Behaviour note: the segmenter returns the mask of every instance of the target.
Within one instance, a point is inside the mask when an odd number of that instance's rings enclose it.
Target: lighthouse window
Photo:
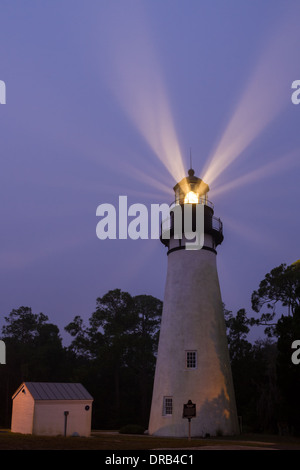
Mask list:
[[[186,368],[191,369],[195,369],[197,366],[197,351],[186,351]]]
[[[173,398],[171,397],[167,397],[165,396],[163,400],[163,414],[164,416],[168,415],[172,415],[173,407]]]

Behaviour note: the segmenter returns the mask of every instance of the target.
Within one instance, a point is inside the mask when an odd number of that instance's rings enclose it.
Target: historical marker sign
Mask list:
[[[183,409],[183,418],[187,418],[190,419],[194,417],[196,417],[196,404],[192,403],[192,402],[190,399],[187,404],[184,404]]]

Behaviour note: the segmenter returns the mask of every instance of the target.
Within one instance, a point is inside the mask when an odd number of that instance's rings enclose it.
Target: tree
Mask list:
[[[237,406],[238,415],[242,417],[244,426],[255,426],[255,419],[254,406],[256,394],[256,390],[254,376],[257,371],[253,358],[253,347],[251,343],[247,341],[247,336],[250,330],[249,326],[249,322],[244,309],[240,309],[235,316],[223,306],[225,321],[227,329],[227,336],[230,359]]]
[[[254,430],[258,432],[264,432],[273,433],[277,431],[279,392],[277,381],[276,361],[277,353],[276,343],[268,338],[262,340],[258,340],[253,344],[251,357],[252,367],[251,371],[248,369],[249,374],[248,381],[253,393],[250,399],[250,406],[252,413],[252,425]]]
[[[265,333],[270,336],[274,335],[276,323],[274,320],[276,313],[276,308],[279,304],[286,309],[288,309],[288,315],[294,315],[295,311],[300,307],[300,259],[298,261],[289,266],[283,264],[271,270],[259,284],[259,289],[253,292],[251,299],[252,303],[252,307],[255,312],[259,313],[263,307],[267,307],[268,311],[262,313],[260,319],[252,319],[252,324],[266,325]]]
[[[101,417],[102,427],[104,421],[107,426],[117,426],[121,424],[128,424],[128,420],[139,420],[139,424],[145,424],[148,419],[148,411],[151,395],[159,328],[162,306],[162,302],[154,297],[145,295],[133,297],[128,293],[115,288],[96,300],[96,309],[89,319],[89,326],[85,327],[81,318],[77,317],[65,328],[74,338],[70,347],[80,361],[88,361],[89,371],[93,373],[93,382],[90,389],[97,388],[95,392],[98,396],[99,409],[94,412]]]
[[[101,298],[97,298],[96,305],[96,311],[91,315],[89,334],[94,355],[101,351],[103,357],[113,374],[114,378],[114,414],[119,417],[121,404],[120,384],[121,368],[124,363],[124,359],[127,349],[130,347],[131,337],[135,330],[138,318],[137,313],[133,308],[133,300],[130,294],[119,289],[111,290]]]
[[[8,364],[13,366],[15,378],[19,380],[44,380],[59,376],[62,363],[63,349],[58,327],[48,322],[48,317],[42,313],[34,314],[30,307],[21,306],[19,309],[13,309],[7,317],[4,317],[6,324],[2,328],[2,337],[6,344],[7,350]]]
[[[133,298],[135,312],[137,313],[138,319],[134,336],[134,340],[126,362],[128,367],[134,370],[136,374],[139,388],[139,396],[141,423],[146,425],[149,416],[152,392],[158,342],[160,325],[162,312],[162,301],[150,295],[140,295]]]
[[[57,326],[48,322],[48,317],[42,313],[34,314],[30,307],[21,306],[17,309],[13,309],[8,316],[4,317],[6,323],[2,328],[2,333],[1,337],[5,342],[7,350],[7,364],[0,371],[0,411],[2,407],[3,423],[8,425],[10,420],[11,400],[11,396],[22,381],[58,381],[65,376],[66,369],[64,369],[65,353],[59,334],[59,330]]]
[[[42,326],[48,321],[48,317],[42,313],[38,314],[33,314],[31,308],[22,306],[17,309],[13,309],[8,316],[3,318],[7,324],[3,326],[2,330],[2,334],[4,338],[12,340],[16,340],[20,343],[25,344],[32,344],[35,338],[39,335],[39,331]]]
[[[300,412],[299,407],[300,385],[300,366],[292,363],[291,356],[292,353],[291,346],[295,339],[300,339],[300,308],[295,308],[293,316],[281,316],[276,325],[275,334],[277,337],[277,378],[280,391],[279,421],[285,428],[285,432],[289,431],[300,435]]]
[[[260,319],[251,319],[252,324],[266,325],[265,332],[270,338],[272,336],[276,338],[276,369],[277,405],[276,409],[278,426],[280,431],[284,430],[290,432],[300,433],[300,415],[298,401],[300,390],[300,368],[293,364],[291,360],[291,346],[294,340],[300,339],[300,260],[289,266],[283,264],[271,270],[260,283],[258,290],[253,292],[252,297],[252,306],[254,311],[261,312],[262,308],[267,307],[268,311],[262,313]],[[281,315],[275,319],[276,309],[278,310],[278,304],[281,311]]]
[[[246,339],[249,332],[250,331],[249,324],[250,323],[246,313],[245,309],[240,309],[234,318],[232,312],[228,310],[224,307],[224,311],[225,321],[227,329],[227,337],[231,362],[242,358],[248,356],[251,350],[252,345]]]
[[[265,340],[259,340],[252,344],[246,339],[250,331],[251,320],[247,316],[245,309],[240,309],[235,316],[224,307],[224,313],[227,330],[227,334],[233,379],[236,397],[236,401],[238,413],[242,418],[244,430],[250,430],[259,432],[276,430],[276,413],[278,401],[278,389],[276,379],[276,344],[269,339]]]

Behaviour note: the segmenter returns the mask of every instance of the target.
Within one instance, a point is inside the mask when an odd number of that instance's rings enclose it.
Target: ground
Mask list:
[[[233,438],[189,439],[164,438],[139,435],[124,435],[117,432],[99,431],[93,431],[90,438],[70,437],[65,438],[61,436],[55,437],[51,437],[24,435],[11,433],[9,430],[2,429],[0,432],[0,450],[105,450],[109,451],[128,450],[163,450],[170,449],[200,450],[300,450],[300,438],[256,435],[244,435]]]

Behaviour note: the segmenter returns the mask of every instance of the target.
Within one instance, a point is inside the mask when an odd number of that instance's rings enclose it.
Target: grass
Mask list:
[[[254,447],[257,448],[300,449],[300,439],[275,436],[263,436],[259,435],[239,436],[235,438],[203,439],[192,438],[191,440],[186,439],[166,438],[138,435],[125,435],[123,434],[95,431],[90,438],[72,437],[64,437],[60,436],[54,437],[25,435],[12,433],[8,430],[2,430],[0,433],[0,450],[105,450],[109,451],[124,450],[177,449],[194,448],[199,448],[203,446],[215,446],[227,448],[233,445]]]

